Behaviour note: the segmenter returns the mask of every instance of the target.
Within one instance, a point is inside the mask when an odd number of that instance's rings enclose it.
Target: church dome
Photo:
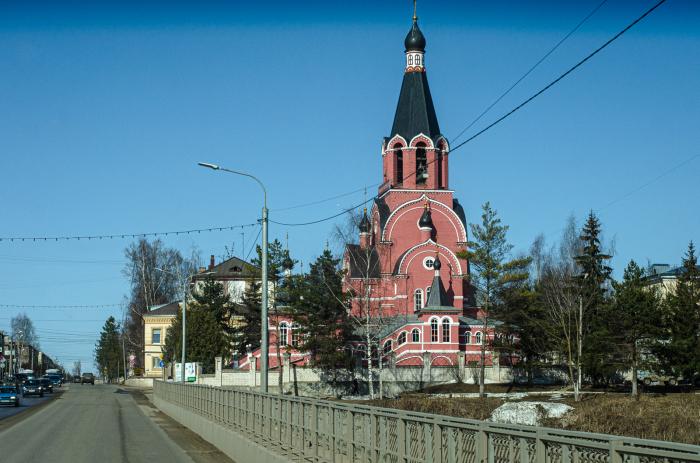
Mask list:
[[[432,228],[433,226],[430,209],[426,206],[423,213],[420,218],[418,224],[419,224],[419,228]]]
[[[426,45],[426,40],[423,34],[419,28],[416,20],[414,18],[413,24],[411,29],[408,33],[406,37],[404,42],[406,51],[415,51],[424,52]]]
[[[439,271],[441,267],[441,263],[437,254],[433,263],[433,269],[437,271]]]

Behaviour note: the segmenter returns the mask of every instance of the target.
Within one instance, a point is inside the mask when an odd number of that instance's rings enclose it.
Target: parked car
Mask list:
[[[12,385],[2,385],[0,388],[0,405],[12,405],[19,408],[20,402],[19,394],[16,387]]]
[[[79,376],[74,376],[73,379],[73,383],[81,383],[81,377]]]
[[[94,375],[91,373],[83,373],[81,379],[81,384],[89,383],[93,385],[94,385],[95,379]]]
[[[39,379],[39,380],[44,391],[46,392],[53,393],[53,385],[50,379],[46,377],[43,377]]]
[[[41,384],[41,381],[37,379],[30,379],[25,381],[22,387],[22,392],[23,396],[34,395],[41,397],[45,396],[44,395],[44,390]]]

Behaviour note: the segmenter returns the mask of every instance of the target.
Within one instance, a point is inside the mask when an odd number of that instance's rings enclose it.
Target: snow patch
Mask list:
[[[520,401],[521,402],[507,402],[502,405],[493,411],[489,421],[500,423],[539,426],[544,418],[560,418],[573,409],[573,408],[565,404],[557,403]]]

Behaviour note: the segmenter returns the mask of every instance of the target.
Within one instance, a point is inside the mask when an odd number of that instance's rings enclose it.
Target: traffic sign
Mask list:
[[[166,365],[165,364],[164,360],[161,359],[159,362],[159,367],[162,368]]]

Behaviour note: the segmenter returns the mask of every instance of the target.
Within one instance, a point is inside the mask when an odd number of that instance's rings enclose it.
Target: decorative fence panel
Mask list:
[[[155,381],[154,394],[160,399],[188,410],[229,428],[264,446],[279,452],[294,461],[349,463],[379,462],[386,463],[661,463],[700,462],[700,446],[560,430],[539,427],[502,424],[308,398],[276,395],[206,386]]]

